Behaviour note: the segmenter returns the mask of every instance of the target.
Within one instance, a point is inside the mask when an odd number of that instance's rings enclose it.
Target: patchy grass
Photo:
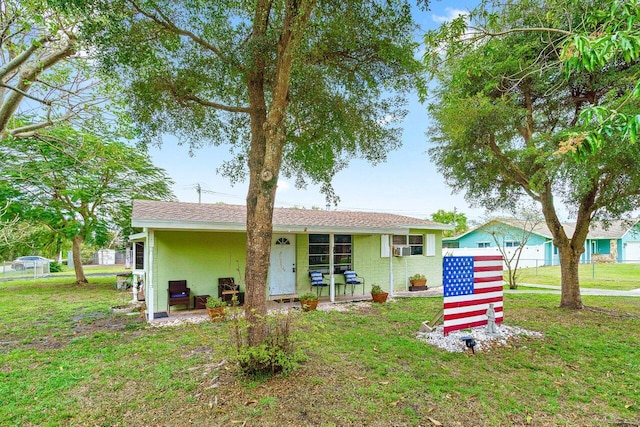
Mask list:
[[[579,267],[580,286],[586,288],[592,288],[616,290],[631,290],[640,288],[640,264],[604,264],[581,264]],[[521,283],[527,283],[559,286],[561,275],[559,266],[544,266],[544,267],[521,269],[518,276],[517,281]]]
[[[84,288],[66,283],[0,283],[0,314],[3,326],[0,341],[0,419],[7,425],[245,425],[249,426],[320,425],[419,426],[440,423],[445,426],[562,425],[575,426],[640,425],[640,359],[636,353],[640,345],[640,299],[583,296],[583,302],[594,309],[572,312],[558,309],[558,295],[505,294],[505,323],[545,333],[544,340],[521,340],[485,353],[447,353],[414,338],[420,323],[433,317],[442,305],[441,298],[407,298],[358,310],[296,313],[295,335],[311,360],[288,377],[277,376],[263,382],[240,377],[231,361],[231,321],[167,328],[150,328],[137,316],[111,315],[108,306],[121,303],[121,294],[114,289],[115,278],[101,278]]]

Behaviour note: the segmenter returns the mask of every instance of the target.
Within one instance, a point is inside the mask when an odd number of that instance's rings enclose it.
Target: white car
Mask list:
[[[30,268],[35,268],[36,265],[40,265],[49,264],[52,260],[39,256],[23,256],[15,259],[12,263],[11,268],[14,270],[24,270]]]

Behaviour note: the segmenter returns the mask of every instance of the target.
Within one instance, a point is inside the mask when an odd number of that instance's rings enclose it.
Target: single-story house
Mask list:
[[[408,277],[416,273],[426,274],[430,285],[437,286],[442,284],[442,231],[453,227],[412,217],[383,213],[287,208],[275,208],[273,218],[273,233],[266,299],[290,298],[309,291],[311,287],[309,271],[321,270],[325,275],[329,300],[334,301],[336,293],[347,292],[343,272],[352,270],[365,279],[366,289],[359,288],[356,292],[368,292],[372,284],[377,284],[390,292],[407,289]],[[243,279],[246,262],[246,207],[238,205],[190,203],[134,200],[131,225],[143,231],[130,237],[133,244],[134,274],[143,285],[149,320],[168,311],[168,281],[186,280],[192,296],[203,295],[217,296],[219,278],[232,277],[243,293],[246,288]]]
[[[532,228],[530,222],[506,218],[508,219],[493,219],[469,231],[458,236],[443,239],[443,253],[457,255],[498,253],[498,244],[509,253],[517,249],[522,241],[526,241],[518,264],[522,267],[559,264],[559,256],[557,247],[553,243],[553,237],[545,222],[535,224]],[[638,219],[631,220],[597,221],[592,222],[589,233],[585,242],[585,250],[580,261],[584,263],[599,262],[640,262],[640,223]],[[575,228],[575,223],[562,223],[567,234],[571,235]]]

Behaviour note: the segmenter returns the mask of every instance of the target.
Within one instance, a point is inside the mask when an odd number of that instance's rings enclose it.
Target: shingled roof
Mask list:
[[[621,238],[628,232],[632,231],[633,226],[638,222],[638,219],[621,219],[623,220],[599,221],[595,221],[591,223],[587,239],[617,239]],[[445,241],[454,241],[464,236],[482,228],[486,227],[492,223],[502,223],[510,225],[517,228],[531,230],[531,223],[524,221],[511,218],[499,218],[493,219],[481,225],[458,236],[442,239]],[[553,238],[552,234],[545,222],[539,222],[533,228],[532,233],[536,234],[549,239]],[[572,235],[575,229],[575,222],[566,222],[562,224],[568,236]]]
[[[451,229],[451,226],[421,219],[393,214],[366,212],[288,208],[274,208],[273,227],[275,232],[331,232],[348,231],[352,232],[401,233],[411,228],[432,229]],[[133,227],[146,227],[158,229],[186,229],[244,231],[246,226],[246,206],[223,204],[198,204],[194,203],[135,200],[133,204],[132,223]]]

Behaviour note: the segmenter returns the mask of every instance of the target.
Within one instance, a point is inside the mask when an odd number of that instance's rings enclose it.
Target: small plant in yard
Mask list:
[[[303,294],[298,298],[302,301],[310,301],[317,300],[318,298],[318,297],[315,293],[309,292]]]
[[[209,308],[217,308],[226,307],[227,303],[220,298],[218,297],[208,297],[206,303],[206,307]]]
[[[375,284],[373,286],[372,284],[371,293],[372,295],[381,294],[385,293],[379,285]]]
[[[417,273],[409,277],[409,280],[412,281],[421,280],[425,280],[426,278],[426,276],[422,274]]]
[[[373,301],[376,303],[384,303],[386,300],[388,296],[388,292],[386,292],[378,285],[374,284],[371,289],[371,293]]]
[[[312,311],[316,309],[318,304],[318,296],[315,294],[311,292],[307,292],[307,293],[302,294],[299,298],[302,308],[305,311]]]
[[[307,357],[300,349],[296,348],[291,336],[293,319],[293,312],[289,311],[285,314],[270,315],[263,319],[264,325],[267,331],[267,339],[259,346],[250,346],[247,339],[248,323],[238,317],[234,318],[233,331],[236,349],[236,360],[242,373],[249,377],[262,378],[278,373],[289,374],[299,366],[301,362],[306,361]]]

